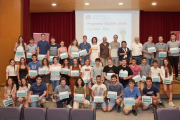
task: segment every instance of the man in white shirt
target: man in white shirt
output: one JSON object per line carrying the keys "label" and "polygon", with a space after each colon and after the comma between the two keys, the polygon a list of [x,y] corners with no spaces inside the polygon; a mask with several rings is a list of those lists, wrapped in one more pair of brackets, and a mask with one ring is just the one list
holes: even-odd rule
{"label": "man in white shirt", "polygon": [[139,37],[135,37],[134,40],[136,42],[132,43],[132,44],[130,48],[131,54],[132,54],[132,58],[136,58],[137,62],[137,65],[140,65],[141,63],[142,50],[143,46],[142,45],[139,41]]}

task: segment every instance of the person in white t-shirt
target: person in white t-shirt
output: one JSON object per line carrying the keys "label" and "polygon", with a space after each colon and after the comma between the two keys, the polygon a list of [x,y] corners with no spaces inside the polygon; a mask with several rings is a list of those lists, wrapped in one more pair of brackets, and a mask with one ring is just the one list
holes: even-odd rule
{"label": "person in white t-shirt", "polygon": [[29,92],[30,86],[30,84],[28,84],[25,78],[22,78],[21,80],[21,84],[18,91],[26,91],[27,95],[26,97],[20,97],[18,98],[18,102],[21,103],[19,107],[20,109],[23,105],[24,103],[24,107],[28,108],[26,107],[29,107],[29,102],[28,104],[27,97]]}
{"label": "person in white t-shirt", "polygon": [[95,62],[96,57],[97,58],[100,58],[100,47],[101,46],[97,45],[97,37],[93,37],[92,39],[92,43],[91,47],[90,51],[91,49],[90,53],[91,51],[90,60],[91,62]]}

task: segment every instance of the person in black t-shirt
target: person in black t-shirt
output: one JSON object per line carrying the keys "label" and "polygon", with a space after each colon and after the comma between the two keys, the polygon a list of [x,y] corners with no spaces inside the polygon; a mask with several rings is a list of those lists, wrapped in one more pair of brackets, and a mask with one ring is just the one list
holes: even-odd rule
{"label": "person in black t-shirt", "polygon": [[[152,97],[152,105],[155,107],[153,108],[157,108],[158,104],[158,100],[160,97],[160,95],[159,90],[156,86],[152,85],[152,78],[151,77],[147,77],[146,79],[146,83],[147,85],[148,86],[144,87],[143,92],[143,96],[151,96]],[[142,105],[141,105],[143,110],[147,110],[151,104],[151,103],[143,103],[142,101]]]}
{"label": "person in black t-shirt", "polygon": [[127,59],[126,58],[122,58],[121,64],[123,65],[118,66],[116,70],[116,74],[119,75],[120,75],[120,72],[125,72],[125,70],[128,74],[128,76],[127,77],[123,77],[119,76],[118,79],[119,77],[119,81],[123,86],[124,88],[128,87],[129,79],[131,79],[133,77],[133,73],[130,67],[128,66],[127,65]]}

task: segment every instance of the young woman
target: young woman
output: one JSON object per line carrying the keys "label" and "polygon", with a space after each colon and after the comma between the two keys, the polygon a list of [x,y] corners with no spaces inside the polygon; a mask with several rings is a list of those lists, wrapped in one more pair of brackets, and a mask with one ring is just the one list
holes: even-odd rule
{"label": "young woman", "polygon": [[[74,52],[79,52],[78,45],[78,41],[75,39],[74,39],[68,49],[68,54],[70,58],[69,60],[70,62],[71,67],[73,63],[73,59],[72,54]],[[81,61],[81,57],[79,56],[80,61]]]}
{"label": "young woman", "polygon": [[[172,94],[173,88],[173,70],[170,63],[168,59],[164,59],[163,61],[163,65],[161,67],[161,73],[160,74],[163,81],[166,79],[168,79],[172,81],[170,82],[172,83],[168,84],[163,83],[163,86],[165,93],[169,99],[169,105],[173,107],[175,107],[175,106],[172,101],[173,92]],[[169,93],[167,89],[169,88]]]}
{"label": "young woman", "polygon": [[49,84],[51,83],[50,79],[50,75],[49,70],[50,69],[49,62],[47,58],[44,58],[42,61],[42,66],[38,68],[40,69],[41,69],[41,68],[46,70],[48,72],[45,74],[40,76],[42,76],[42,83],[43,81],[46,85],[47,89],[46,99],[48,102],[48,94],[49,96],[48,92]]}
{"label": "young woman", "polygon": [[[54,69],[54,71],[59,71],[59,75],[52,75],[52,73],[50,79],[52,83],[53,91],[53,93],[57,85],[58,86],[59,85],[61,76],[60,74],[61,68],[61,64],[58,63],[58,58],[57,57],[53,57],[53,63],[50,67],[50,71],[51,73]],[[56,102],[55,99],[54,100],[52,95],[51,97],[53,102]]]}
{"label": "young woman", "polygon": [[64,59],[61,59],[60,54],[65,53],[67,52],[67,48],[68,47],[64,46],[64,41],[61,41],[60,44],[60,48],[58,50],[58,56],[60,59],[59,58],[59,63],[62,65],[64,63]]}
{"label": "young woman", "polygon": [[[23,51],[25,53],[26,47],[26,42],[25,44],[24,40],[22,36],[19,36],[18,41],[15,45],[14,50],[15,53],[17,52],[15,51]],[[15,54],[15,59],[16,63],[19,64],[20,62],[20,58],[23,57],[25,58],[25,55],[26,54],[21,55],[17,55]]]}
{"label": "young woman", "polygon": [[92,40],[91,50],[90,48],[91,52],[90,59],[91,62],[95,62],[95,59],[100,57],[100,47],[101,46],[97,45],[97,37],[93,37]]}
{"label": "young woman", "polygon": [[21,80],[23,78],[27,79],[28,75],[27,72],[28,74],[28,66],[26,64],[25,58],[22,57],[20,60],[20,63],[17,67],[17,72],[18,82],[21,83],[20,79]]}
{"label": "young woman", "polygon": [[79,72],[79,76],[76,77],[72,76],[70,76],[70,81],[69,79],[70,85],[71,93],[74,93],[74,88],[77,78],[79,78],[81,69],[81,65],[79,65],[78,60],[79,59],[75,58],[73,60],[73,64],[74,65],[70,66],[70,75],[71,75],[71,71],[74,70],[78,70]]}
{"label": "young woman", "polygon": [[[66,79],[66,85],[70,86],[69,85],[69,81],[70,77],[69,78],[70,74],[62,74],[62,70],[61,72],[61,77],[65,77]],[[70,67],[68,59],[64,59],[64,62],[62,68],[70,69]]]}
{"label": "young woman", "polygon": [[4,98],[7,100],[11,98],[12,98],[12,99],[14,103],[13,102],[13,107],[15,107],[16,101],[16,85],[13,80],[12,78],[8,78],[6,82],[6,84],[4,88]]}
{"label": "young woman", "polygon": [[15,65],[15,63],[14,59],[10,59],[10,63],[9,61],[10,65],[8,67],[7,65],[6,72],[6,81],[9,77],[12,78],[16,85],[16,86],[18,90],[19,86],[17,75],[17,65]]}
{"label": "young woman", "polygon": [[29,104],[27,98],[30,88],[30,84],[28,84],[26,78],[21,78],[21,84],[19,88],[19,91],[21,91],[25,90],[27,92],[27,96],[25,97],[20,97],[18,98],[18,102],[21,103],[19,108],[21,108],[23,105],[24,103],[24,107],[27,107],[25,108],[29,107]]}
{"label": "young woman", "polygon": [[76,81],[74,88],[74,93],[73,93],[75,97],[75,94],[84,94],[84,98],[83,101],[76,101],[74,98],[73,109],[78,109],[79,107],[79,103],[81,103],[81,108],[84,108],[84,104],[86,108],[89,104],[90,104],[88,100],[84,99],[86,98],[86,84],[85,86],[84,82],[82,78],[78,78]]}

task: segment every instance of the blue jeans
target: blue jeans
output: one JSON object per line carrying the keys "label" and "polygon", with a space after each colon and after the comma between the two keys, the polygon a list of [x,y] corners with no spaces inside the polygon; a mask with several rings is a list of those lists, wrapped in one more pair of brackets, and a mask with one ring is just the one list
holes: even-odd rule
{"label": "blue jeans", "polygon": [[153,85],[157,87],[159,90],[160,88],[160,83],[158,82],[153,82]]}
{"label": "blue jeans", "polygon": [[[71,67],[73,64],[73,59],[69,58],[69,63]],[[78,57],[78,61],[79,63],[79,59]]]}
{"label": "blue jeans", "polygon": [[84,65],[85,64],[85,60],[90,57],[88,56],[90,55],[83,57],[82,55],[81,58],[81,65]]}
{"label": "blue jeans", "polygon": [[53,93],[57,85],[58,86],[60,82],[60,81],[61,80],[51,80],[53,89]]}
{"label": "blue jeans", "polygon": [[47,99],[45,97],[41,97],[43,98],[39,101],[34,102],[30,103],[30,107],[37,107],[38,106],[38,102],[42,102],[40,101],[45,100]]}
{"label": "blue jeans", "polygon": [[140,65],[141,63],[141,56],[132,56],[132,58],[136,58],[137,62],[137,65]]}
{"label": "blue jeans", "polygon": [[148,59],[147,57],[147,64],[151,66],[152,65],[153,59]]}

